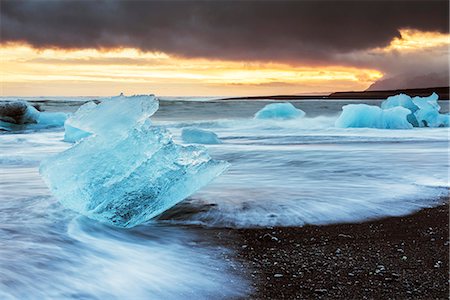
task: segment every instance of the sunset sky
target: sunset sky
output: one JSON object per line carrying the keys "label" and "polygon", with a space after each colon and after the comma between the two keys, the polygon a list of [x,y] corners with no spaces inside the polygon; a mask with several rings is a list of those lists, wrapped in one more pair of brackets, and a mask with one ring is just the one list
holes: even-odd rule
{"label": "sunset sky", "polygon": [[364,90],[376,82],[379,88],[408,88],[446,85],[448,81],[450,36],[448,30],[448,1],[276,1],[212,1],[208,2],[176,1],[157,2],[141,1],[1,1],[1,33],[0,56],[1,96],[70,96],[151,93],[168,96],[220,96],[324,93],[348,90]]}

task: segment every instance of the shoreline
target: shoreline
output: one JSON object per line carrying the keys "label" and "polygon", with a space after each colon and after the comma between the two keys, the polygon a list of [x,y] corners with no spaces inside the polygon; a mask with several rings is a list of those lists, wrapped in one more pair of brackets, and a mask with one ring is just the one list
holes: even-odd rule
{"label": "shoreline", "polygon": [[236,272],[241,272],[251,283],[253,292],[249,295],[249,299],[328,299],[332,298],[349,299],[448,299],[449,291],[449,208],[447,199],[446,203],[433,208],[426,208],[407,216],[393,217],[353,224],[309,225],[302,227],[283,227],[248,229],[233,229],[205,230],[204,234],[219,244],[233,250],[232,258]]}

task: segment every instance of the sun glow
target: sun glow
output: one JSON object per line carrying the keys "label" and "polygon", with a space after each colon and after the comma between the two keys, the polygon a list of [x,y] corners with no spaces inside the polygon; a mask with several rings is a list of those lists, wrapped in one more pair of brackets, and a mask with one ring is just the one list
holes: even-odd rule
{"label": "sun glow", "polygon": [[[73,50],[51,49],[38,50],[25,45],[9,44],[0,46],[0,72],[2,88],[1,95],[34,95],[44,90],[46,95],[64,95],[71,94],[108,95],[121,91],[133,93],[150,92],[162,95],[234,95],[302,93],[348,89],[364,89],[373,82],[382,77],[382,73],[376,70],[337,66],[316,67],[310,66],[300,66],[277,63],[243,62],[217,60],[181,58],[158,52],[144,52],[130,48],[110,49],[106,50],[86,49]],[[93,86],[97,83],[97,89]]]}
{"label": "sun glow", "polygon": [[378,50],[386,52],[395,50],[400,51],[416,51],[425,49],[429,48],[444,47],[448,47],[450,44],[450,35],[438,32],[427,32],[411,29],[399,29],[401,37],[394,38],[388,46],[384,48],[378,48]]}

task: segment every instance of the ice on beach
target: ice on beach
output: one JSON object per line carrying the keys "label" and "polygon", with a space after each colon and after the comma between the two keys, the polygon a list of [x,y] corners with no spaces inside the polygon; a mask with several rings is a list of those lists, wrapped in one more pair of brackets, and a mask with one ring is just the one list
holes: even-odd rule
{"label": "ice on beach", "polygon": [[218,144],[222,143],[221,141],[215,133],[211,131],[199,129],[197,128],[183,128],[182,131],[181,135],[182,139],[185,143],[208,144]]}
{"label": "ice on beach", "polygon": [[70,142],[75,142],[83,138],[92,134],[97,134],[108,135],[112,137],[119,136],[126,134],[129,128],[133,127],[135,123],[148,119],[152,115],[158,110],[158,102],[153,95],[138,95],[127,97],[121,94],[120,96],[102,99],[100,103],[89,102],[80,107],[75,114],[70,117],[65,123],[65,133],[64,140]]}
{"label": "ice on beach", "polygon": [[438,100],[438,95],[435,93],[427,97],[413,97],[403,94],[392,96],[383,101],[380,108],[376,106],[371,106],[363,104],[353,105],[353,104],[344,106],[343,111],[335,124],[336,127],[344,127],[342,128],[355,127],[380,128],[385,129],[405,129],[415,127],[449,127],[450,117],[448,114],[439,114],[440,108],[437,102]]}
{"label": "ice on beach", "polygon": [[397,107],[399,106],[404,107],[410,110],[411,112],[407,117],[409,123],[411,123],[414,127],[418,127],[420,125],[419,124],[415,115],[414,114],[419,108],[419,107],[415,105],[410,96],[405,94],[399,94],[397,95],[388,97],[386,100],[381,103],[381,108],[383,109],[387,109]]}
{"label": "ice on beach", "polygon": [[227,168],[228,163],[211,159],[203,147],[195,146],[183,146],[175,144],[167,130],[152,125],[149,118],[158,108],[158,103],[154,96],[121,97],[105,101],[98,105],[88,104],[80,109],[69,122],[70,126],[91,134],[80,140],[70,148],[42,162],[40,169],[41,174],[55,196],[65,206],[90,218],[120,227],[132,227],[149,220],[181,201],[208,183]]}
{"label": "ice on beach", "polygon": [[400,106],[386,109],[383,109],[377,106],[372,106],[364,104],[350,104],[344,106],[340,117],[336,120],[335,125],[336,127],[347,128],[368,128],[391,129],[408,129],[414,127],[408,122],[407,117],[412,111]]}
{"label": "ice on beach", "polygon": [[299,118],[305,116],[305,112],[301,110],[296,108],[290,103],[276,103],[272,104],[269,104],[255,114],[255,119],[278,119],[282,120]]}
{"label": "ice on beach", "polygon": [[419,127],[448,127],[448,115],[440,114],[440,107],[438,103],[437,104],[438,98],[438,94],[434,93],[427,97],[415,97],[411,99],[418,108],[419,109],[415,112],[415,116],[417,119]]}
{"label": "ice on beach", "polygon": [[410,96],[402,93],[397,95],[388,97],[388,98],[381,103],[381,108],[383,109],[387,109],[395,107],[400,106],[404,107],[408,109],[413,113],[419,109],[419,107],[415,105]]}
{"label": "ice on beach", "polygon": [[27,128],[36,129],[50,127],[57,127],[62,126],[67,118],[67,114],[58,112],[41,112],[27,102],[25,101],[10,101],[8,102],[0,103],[0,128],[7,131],[14,130],[18,130]]}

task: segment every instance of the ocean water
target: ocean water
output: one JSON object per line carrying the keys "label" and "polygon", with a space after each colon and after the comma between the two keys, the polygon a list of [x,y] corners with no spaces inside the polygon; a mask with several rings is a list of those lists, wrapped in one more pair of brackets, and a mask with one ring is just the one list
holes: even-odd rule
{"label": "ocean water", "polygon": [[[38,166],[42,159],[70,147],[62,141],[63,128],[0,134],[0,299],[214,299],[244,297],[249,292],[248,283],[241,273],[233,268],[233,262],[225,259],[230,250],[218,247],[206,239],[202,231],[212,228],[233,227],[300,226],[306,224],[324,224],[340,222],[358,222],[369,219],[407,214],[439,203],[448,196],[449,180],[449,128],[398,130],[360,129],[338,129],[333,126],[343,105],[350,103],[365,103],[379,105],[381,101],[335,100],[315,100],[291,101],[295,106],[306,112],[306,117],[298,120],[282,121],[254,120],[253,115],[270,101],[226,101],[203,99],[166,98],[153,118],[154,124],[169,129],[175,140],[181,143],[181,129],[187,126],[214,131],[224,143],[206,146],[214,158],[226,160],[231,163],[230,169],[206,187],[156,219],[130,230],[112,228],[81,217],[63,207],[54,199],[38,174]],[[72,112],[87,98],[53,99],[35,99],[45,110]],[[448,112],[448,102],[441,102],[442,112]]]}

